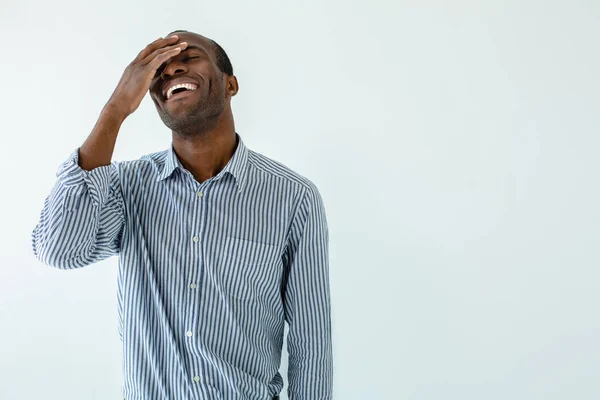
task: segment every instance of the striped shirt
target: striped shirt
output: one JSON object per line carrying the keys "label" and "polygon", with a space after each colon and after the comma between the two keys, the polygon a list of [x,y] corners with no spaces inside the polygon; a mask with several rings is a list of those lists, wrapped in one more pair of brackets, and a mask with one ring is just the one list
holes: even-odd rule
{"label": "striped shirt", "polygon": [[128,400],[181,399],[270,400],[284,388],[280,368],[285,320],[288,324],[288,393],[290,400],[320,400],[332,398],[333,359],[331,333],[328,245],[329,236],[323,201],[314,183],[280,163],[247,148],[238,133],[235,154],[217,175],[200,183],[182,166],[172,146],[167,150],[146,155],[137,160],[116,162],[87,171],[78,165],[78,147],[56,172],[57,181],[45,201],[39,222],[32,233],[33,253],[44,264],[63,269],[80,268],[115,255],[119,256],[117,297],[118,303],[118,330],[122,345],[123,397]]}

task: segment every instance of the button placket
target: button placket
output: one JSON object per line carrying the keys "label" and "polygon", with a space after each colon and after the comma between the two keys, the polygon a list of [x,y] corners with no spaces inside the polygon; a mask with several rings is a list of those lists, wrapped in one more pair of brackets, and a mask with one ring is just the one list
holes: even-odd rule
{"label": "button placket", "polygon": [[[192,264],[189,269],[188,281],[189,314],[190,318],[187,319],[184,328],[186,328],[185,335],[187,346],[195,348],[197,345],[197,339],[200,335],[197,326],[197,315],[199,311],[198,305],[200,294],[200,282],[204,266],[202,261],[203,247],[201,237],[203,234],[205,214],[202,210],[205,206],[205,193],[197,184],[192,188],[193,194],[192,213],[191,230],[192,239],[191,248],[191,256]],[[192,364],[194,364],[192,379],[195,383],[200,382],[203,371],[202,360],[194,356],[190,355]]]}

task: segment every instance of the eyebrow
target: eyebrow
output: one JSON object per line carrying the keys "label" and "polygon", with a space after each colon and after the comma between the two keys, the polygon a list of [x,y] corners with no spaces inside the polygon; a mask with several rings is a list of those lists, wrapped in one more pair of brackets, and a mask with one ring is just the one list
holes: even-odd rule
{"label": "eyebrow", "polygon": [[202,48],[198,46],[194,45],[192,45],[188,44],[188,46],[181,52],[184,52],[190,50],[197,50],[202,52],[207,55],[209,54]]}

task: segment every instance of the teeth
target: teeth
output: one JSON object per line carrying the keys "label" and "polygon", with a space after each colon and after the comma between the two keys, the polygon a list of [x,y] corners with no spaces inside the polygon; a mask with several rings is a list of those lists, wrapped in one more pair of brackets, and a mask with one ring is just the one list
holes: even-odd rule
{"label": "teeth", "polygon": [[169,88],[166,94],[166,98],[169,99],[172,95],[174,90],[175,90],[179,88],[185,88],[192,91],[197,89],[197,85],[189,83],[184,83],[182,84],[178,84]]}

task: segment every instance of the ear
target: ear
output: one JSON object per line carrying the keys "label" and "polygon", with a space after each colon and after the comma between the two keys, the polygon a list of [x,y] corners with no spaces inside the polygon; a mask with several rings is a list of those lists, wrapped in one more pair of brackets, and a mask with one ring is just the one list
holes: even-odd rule
{"label": "ear", "polygon": [[237,79],[234,75],[232,76],[227,76],[226,81],[226,91],[228,96],[232,97],[236,95],[239,90],[239,87]]}

